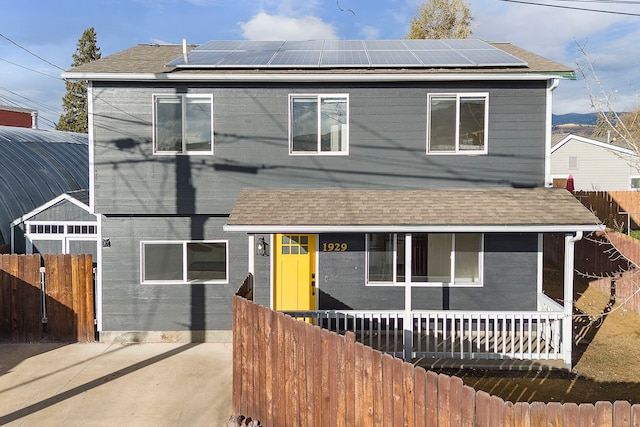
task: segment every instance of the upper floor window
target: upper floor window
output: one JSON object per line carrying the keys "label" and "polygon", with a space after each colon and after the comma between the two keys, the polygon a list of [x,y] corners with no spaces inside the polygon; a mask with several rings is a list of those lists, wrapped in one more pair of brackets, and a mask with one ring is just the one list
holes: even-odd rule
{"label": "upper floor window", "polygon": [[631,176],[630,179],[630,188],[633,190],[640,190],[640,176]]}
{"label": "upper floor window", "polygon": [[479,94],[432,94],[428,96],[428,118],[427,153],[455,154],[487,154],[488,102],[488,94]]}
{"label": "upper floor window", "polygon": [[[367,284],[388,284],[389,285],[409,283],[426,285],[469,286],[482,286],[483,235],[475,233],[415,233],[411,234],[375,233],[367,235]],[[407,262],[411,262],[408,271],[405,266]],[[410,258],[405,255],[408,250],[411,254]]]}
{"label": "upper floor window", "polygon": [[213,100],[212,95],[192,95],[154,95],[154,154],[213,154]]}
{"label": "upper floor window", "polygon": [[150,241],[141,243],[141,283],[228,283],[228,254],[227,241]]}
{"label": "upper floor window", "polygon": [[348,119],[349,112],[348,95],[289,95],[289,154],[348,154]]}

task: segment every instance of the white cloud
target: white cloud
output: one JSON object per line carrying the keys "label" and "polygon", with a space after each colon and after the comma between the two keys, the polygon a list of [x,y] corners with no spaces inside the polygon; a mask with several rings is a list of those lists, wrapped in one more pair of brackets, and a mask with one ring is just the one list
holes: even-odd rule
{"label": "white cloud", "polygon": [[379,38],[379,29],[375,27],[371,26],[364,26],[364,27],[360,29],[359,34],[361,34],[364,39],[374,40]]}
{"label": "white cloud", "polygon": [[243,36],[250,40],[302,40],[325,39],[337,39],[333,26],[324,22],[319,18],[312,16],[306,16],[298,18],[294,18],[277,15],[270,15],[264,12],[260,12],[247,22],[243,22],[239,24],[243,32]]}

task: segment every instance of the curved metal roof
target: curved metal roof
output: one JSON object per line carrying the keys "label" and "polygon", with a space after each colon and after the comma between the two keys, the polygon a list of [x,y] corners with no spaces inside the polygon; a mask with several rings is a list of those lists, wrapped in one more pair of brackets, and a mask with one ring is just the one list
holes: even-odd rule
{"label": "curved metal roof", "polygon": [[10,223],[17,218],[33,210],[63,193],[89,188],[88,147],[88,136],[83,134],[15,127],[0,126],[0,245],[10,243]]}

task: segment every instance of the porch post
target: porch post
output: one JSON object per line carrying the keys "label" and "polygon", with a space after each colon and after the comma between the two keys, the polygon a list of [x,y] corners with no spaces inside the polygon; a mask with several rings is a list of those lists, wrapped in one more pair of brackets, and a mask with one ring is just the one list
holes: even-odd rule
{"label": "porch post", "polygon": [[248,234],[248,271],[251,275],[250,280],[250,284],[253,291],[253,297],[255,302],[255,242],[255,234]]}
{"label": "porch post", "polygon": [[404,250],[405,256],[404,274],[405,280],[405,311],[403,324],[404,346],[403,359],[408,362],[411,362],[412,358],[413,338],[413,322],[411,310],[412,306],[412,291],[410,277],[411,279],[412,251],[411,253],[412,238],[410,234],[407,234],[405,238],[405,246]]}
{"label": "porch post", "polygon": [[573,302],[574,276],[575,242],[581,240],[583,233],[579,230],[574,236],[568,232],[565,236],[564,277],[563,299],[564,317],[562,327],[562,335],[563,357],[566,366],[571,367],[572,362],[573,326]]}

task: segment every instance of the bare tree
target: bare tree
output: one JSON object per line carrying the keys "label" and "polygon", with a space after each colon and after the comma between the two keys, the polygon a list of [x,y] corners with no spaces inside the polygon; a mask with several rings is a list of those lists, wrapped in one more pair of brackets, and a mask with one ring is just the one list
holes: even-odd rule
{"label": "bare tree", "polygon": [[581,58],[577,63],[577,71],[583,79],[588,92],[592,108],[599,114],[597,131],[600,136],[610,130],[612,140],[622,146],[640,154],[640,106],[636,105],[628,108],[626,112],[621,112],[615,105],[617,100],[615,91],[606,89],[596,70],[595,65],[587,53],[584,45],[577,44],[577,49],[581,54]]}
{"label": "bare tree", "polygon": [[473,20],[469,5],[463,0],[429,0],[421,5],[418,10],[416,15],[412,18],[406,38],[411,39],[465,39],[470,37],[472,33],[471,21]]}

